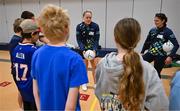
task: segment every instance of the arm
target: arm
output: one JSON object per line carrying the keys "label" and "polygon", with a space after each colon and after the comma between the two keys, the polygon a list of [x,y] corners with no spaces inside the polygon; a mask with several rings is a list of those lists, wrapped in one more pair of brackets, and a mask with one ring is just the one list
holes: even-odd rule
{"label": "arm", "polygon": [[95,73],[96,79],[96,83],[101,80],[98,79],[100,78],[101,70],[101,64],[102,66],[101,61],[103,61],[103,59],[101,59],[97,65],[96,68]]}
{"label": "arm", "polygon": [[83,49],[84,51],[84,47],[85,47],[83,43],[82,42],[82,35],[80,30],[80,26],[78,25],[76,28],[76,38],[78,45],[82,51]]}
{"label": "arm", "polygon": [[12,53],[15,48],[19,43],[20,41],[21,43],[21,39],[15,39],[13,37],[9,43],[9,46],[8,46],[11,56],[12,54]]}
{"label": "arm", "polygon": [[94,37],[95,39],[95,41],[93,42],[95,42],[93,46],[93,49],[96,50],[97,50],[97,49],[99,45],[100,33],[99,26],[97,25]]}
{"label": "arm", "polygon": [[73,58],[72,63],[70,69],[71,70],[70,75],[70,79],[69,90],[67,99],[66,103],[65,110],[69,111],[73,111],[76,110],[77,106],[78,105],[76,105],[79,100],[78,96],[79,92],[79,86],[83,84],[88,82],[87,74],[85,65],[81,57],[78,54],[78,56]]}
{"label": "arm", "polygon": [[179,110],[180,108],[180,101],[179,97],[180,87],[180,81],[179,83],[180,77],[180,69],[175,75],[172,81],[171,82],[171,89],[169,99],[170,103],[169,108],[169,110],[176,111],[174,110]]}
{"label": "arm", "polygon": [[50,42],[49,41],[46,37],[42,36],[44,37],[39,37],[39,40],[44,43],[46,44]]}
{"label": "arm", "polygon": [[175,110],[173,111],[178,110],[180,109],[180,101],[179,97],[180,87],[178,86],[173,86],[171,89],[170,98],[169,96],[170,101],[169,99],[170,103],[169,108],[171,110]]}
{"label": "arm", "polygon": [[34,78],[33,80],[33,92],[36,104],[37,110],[40,110],[40,100],[39,93],[38,89],[37,82]]}
{"label": "arm", "polygon": [[171,30],[170,29],[169,35],[168,33],[167,39],[170,40],[170,41],[174,46],[167,58],[166,57],[165,64],[170,64],[172,61],[173,56],[175,55],[179,47],[178,41],[177,41],[175,36]]}
{"label": "arm", "polygon": [[101,69],[102,67],[102,63],[104,58],[102,58],[99,63],[98,63],[96,67],[95,74],[96,80],[95,78],[96,82],[95,94],[99,101],[101,101],[102,95],[103,92],[101,86],[102,88],[101,83],[103,81],[102,78],[103,80],[102,74],[103,76],[103,70]]}
{"label": "arm", "polygon": [[74,88],[70,88],[69,90],[68,97],[66,102],[65,111],[75,111],[76,110],[76,106],[78,97],[79,89],[80,88],[76,87]]}
{"label": "arm", "polygon": [[177,40],[175,36],[171,30],[170,36],[169,34],[168,38],[174,46],[173,49],[172,49],[170,54],[169,55],[171,58],[175,55],[179,47],[178,41]]}
{"label": "arm", "polygon": [[150,110],[155,111],[159,111],[168,110],[169,102],[163,86],[162,82],[159,78],[156,70],[151,66],[149,66],[148,68],[149,72],[148,70],[149,75],[148,73],[148,77],[146,84],[147,84],[146,89],[145,103],[145,107]]}

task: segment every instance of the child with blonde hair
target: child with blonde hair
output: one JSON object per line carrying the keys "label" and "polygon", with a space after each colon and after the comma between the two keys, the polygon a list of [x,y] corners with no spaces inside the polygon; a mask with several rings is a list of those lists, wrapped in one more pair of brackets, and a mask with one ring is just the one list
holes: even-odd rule
{"label": "child with blonde hair", "polygon": [[36,104],[38,109],[43,110],[80,110],[79,97],[79,86],[83,84],[88,82],[87,74],[85,65],[80,55],[79,55],[66,46],[66,42],[68,38],[69,34],[69,30],[70,20],[67,11],[57,6],[53,5],[47,5],[42,10],[38,19],[38,23],[42,31],[49,41],[49,43],[43,46],[37,50],[33,56],[32,63],[32,71],[33,83],[34,93]]}

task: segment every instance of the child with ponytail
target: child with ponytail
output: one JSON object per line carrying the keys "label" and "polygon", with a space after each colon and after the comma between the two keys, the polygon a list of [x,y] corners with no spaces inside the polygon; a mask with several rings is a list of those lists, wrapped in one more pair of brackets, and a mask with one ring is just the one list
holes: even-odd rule
{"label": "child with ponytail", "polygon": [[143,109],[152,110],[164,110],[168,109],[168,100],[166,95],[161,81],[158,76],[157,72],[152,65],[144,61],[140,55],[137,52],[133,51],[140,39],[141,29],[138,21],[132,18],[124,18],[118,22],[115,26],[114,31],[115,42],[118,50],[118,52],[113,52],[107,55],[101,60],[97,66],[96,71],[96,75],[97,85],[95,93],[99,100],[102,111],[103,110],[109,111],[110,110],[145,110]]}

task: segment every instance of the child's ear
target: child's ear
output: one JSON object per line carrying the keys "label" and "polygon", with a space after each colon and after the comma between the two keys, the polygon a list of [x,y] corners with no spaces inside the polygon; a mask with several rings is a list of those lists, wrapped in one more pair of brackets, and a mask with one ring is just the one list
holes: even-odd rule
{"label": "child's ear", "polygon": [[64,30],[65,34],[69,34],[69,32],[70,30],[68,25],[66,25]]}
{"label": "child's ear", "polygon": [[31,32],[31,36],[32,35],[35,33]]}
{"label": "child's ear", "polygon": [[31,34],[31,37],[33,37],[34,33],[33,35],[33,31]]}

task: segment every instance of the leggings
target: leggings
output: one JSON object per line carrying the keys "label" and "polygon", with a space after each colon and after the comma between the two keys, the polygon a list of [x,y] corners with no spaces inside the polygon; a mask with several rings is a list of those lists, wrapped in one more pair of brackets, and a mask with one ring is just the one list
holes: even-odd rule
{"label": "leggings", "polygon": [[147,53],[143,55],[143,59],[148,62],[150,62],[154,61],[154,67],[157,71],[158,73],[158,75],[161,79],[161,74],[160,74],[165,64],[165,59],[166,61],[167,56],[153,55],[151,53],[147,52]]}

